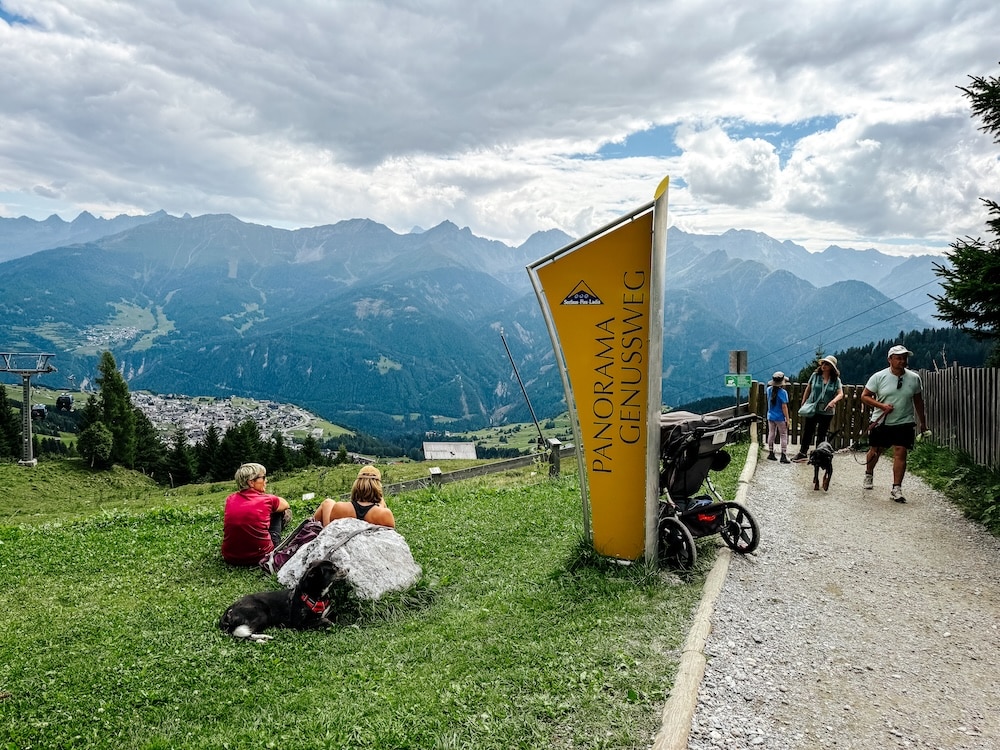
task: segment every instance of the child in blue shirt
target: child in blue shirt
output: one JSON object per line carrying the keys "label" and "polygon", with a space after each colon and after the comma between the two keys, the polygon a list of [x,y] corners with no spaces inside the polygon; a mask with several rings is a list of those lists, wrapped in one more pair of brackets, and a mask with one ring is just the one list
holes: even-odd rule
{"label": "child in blue shirt", "polygon": [[778,460],[775,455],[774,448],[776,440],[780,441],[781,463],[790,463],[787,457],[788,431],[789,422],[788,405],[789,397],[785,387],[791,382],[781,370],[773,374],[772,382],[766,387],[768,432],[768,445],[769,451],[768,460]]}

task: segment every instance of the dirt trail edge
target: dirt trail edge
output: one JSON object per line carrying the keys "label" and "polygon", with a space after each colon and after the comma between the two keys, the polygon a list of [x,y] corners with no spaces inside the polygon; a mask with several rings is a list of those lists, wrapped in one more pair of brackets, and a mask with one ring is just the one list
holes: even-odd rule
{"label": "dirt trail edge", "polygon": [[[812,490],[812,466],[758,460],[756,444],[751,450],[744,501],[760,524],[762,542],[754,556],[722,555],[710,575],[653,748],[657,750],[761,749],[765,750],[927,748],[950,750],[1000,750],[1000,541],[965,520],[949,502],[912,473],[904,481],[906,505],[889,500],[891,463],[884,457],[875,471],[875,490],[862,490],[862,455],[837,453],[829,492]],[[710,585],[718,567],[722,571],[717,596]]]}

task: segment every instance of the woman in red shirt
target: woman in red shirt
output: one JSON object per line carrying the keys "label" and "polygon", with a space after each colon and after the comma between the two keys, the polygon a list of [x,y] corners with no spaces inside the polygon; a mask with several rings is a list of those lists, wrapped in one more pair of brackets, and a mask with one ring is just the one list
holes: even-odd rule
{"label": "woman in red shirt", "polygon": [[235,475],[238,491],[227,498],[224,511],[223,528],[222,556],[226,562],[236,565],[252,566],[257,565],[269,554],[280,540],[283,529],[291,523],[291,514],[288,502],[283,498],[266,493],[266,470],[263,465],[255,463],[245,463],[238,468]]}

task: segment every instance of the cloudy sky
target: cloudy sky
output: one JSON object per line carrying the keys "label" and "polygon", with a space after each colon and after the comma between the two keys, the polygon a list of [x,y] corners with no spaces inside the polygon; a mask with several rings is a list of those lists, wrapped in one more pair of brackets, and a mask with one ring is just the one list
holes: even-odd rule
{"label": "cloudy sky", "polygon": [[980,130],[960,89],[972,76],[1000,76],[1000,3],[995,0],[643,0],[370,0],[0,0],[0,216],[74,219],[82,209],[103,217],[165,210],[172,214],[229,213],[250,222],[294,229],[365,216],[401,232],[449,221],[516,246],[535,231],[556,228],[579,237],[650,201],[661,178],[670,175],[670,223],[691,232],[718,233],[733,228],[759,231],[818,251],[831,244],[901,253],[942,252],[957,236],[986,234],[981,196],[1000,199],[1000,146]]}

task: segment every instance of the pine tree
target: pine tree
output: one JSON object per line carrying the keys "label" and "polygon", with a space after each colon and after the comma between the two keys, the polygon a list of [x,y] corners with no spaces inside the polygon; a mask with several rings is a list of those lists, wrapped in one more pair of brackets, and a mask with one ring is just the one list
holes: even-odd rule
{"label": "pine tree", "polygon": [[127,384],[123,376],[118,372],[116,363],[110,351],[104,351],[98,367],[100,374],[96,379],[100,392],[101,421],[112,435],[112,444],[111,461],[127,468],[135,467],[137,446],[135,411],[130,398]]}
{"label": "pine tree", "polygon": [[289,447],[284,443],[284,438],[280,431],[274,430],[271,436],[271,443],[267,465],[270,471],[278,472],[286,470],[292,467],[292,462]]}
{"label": "pine tree", "polygon": [[0,385],[0,458],[13,458],[21,456],[21,428],[19,416],[10,404],[5,386]]}
{"label": "pine tree", "polygon": [[165,473],[166,449],[155,426],[142,410],[137,407],[133,406],[135,429],[135,461],[134,468],[147,474],[155,479],[163,479]]}
{"label": "pine tree", "polygon": [[208,427],[203,441],[196,444],[195,449],[197,468],[197,476],[203,480],[214,481],[220,481],[228,478],[222,469],[220,463],[220,447],[221,439],[219,431],[214,423]]}
{"label": "pine tree", "polygon": [[83,409],[79,427],[79,432],[96,423],[101,421],[101,408],[100,403],[96,394],[91,393],[88,397]]}
{"label": "pine tree", "polygon": [[[968,237],[954,241],[948,254],[950,267],[934,263],[936,275],[941,278],[942,296],[932,296],[939,311],[934,316],[961,328],[977,339],[993,341],[993,352],[987,364],[1000,365],[1000,204],[986,198],[981,198],[991,217],[986,223],[994,238],[986,242],[979,238]],[[993,135],[994,143],[1000,144],[1000,77],[970,77],[972,81],[968,88],[959,87],[970,101],[973,116],[982,119],[980,130]]]}
{"label": "pine tree", "polygon": [[319,466],[324,465],[323,457],[316,439],[311,435],[307,435],[303,442],[301,453],[302,458],[306,465]]}
{"label": "pine tree", "polygon": [[227,477],[232,477],[237,469],[241,464],[250,462],[263,463],[268,459],[268,451],[261,437],[258,424],[253,419],[246,419],[238,425],[228,428],[222,439],[219,452],[220,462],[220,468]]}
{"label": "pine tree", "polygon": [[178,425],[171,437],[170,448],[166,462],[172,486],[178,486],[190,483],[194,479],[196,468],[196,462],[194,453],[187,443],[187,435],[183,427]]}

